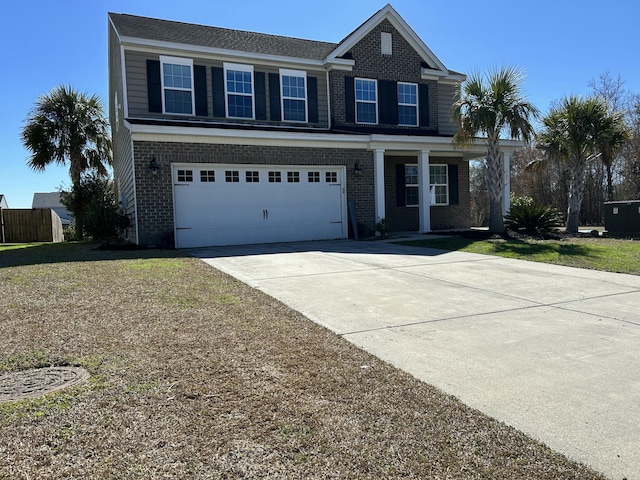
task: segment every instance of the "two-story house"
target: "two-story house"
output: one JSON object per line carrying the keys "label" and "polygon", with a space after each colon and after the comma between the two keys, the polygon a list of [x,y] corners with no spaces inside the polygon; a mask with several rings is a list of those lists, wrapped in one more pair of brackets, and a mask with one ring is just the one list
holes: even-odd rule
{"label": "two-story house", "polygon": [[[130,240],[143,245],[174,245],[179,248],[206,246],[373,236],[377,222],[384,219],[390,231],[428,231],[469,226],[469,160],[485,155],[483,144],[460,148],[451,140],[458,126],[451,119],[451,109],[465,75],[448,69],[389,4],[336,44],[114,13],[109,13],[109,107],[114,149],[114,171],[123,209],[131,218]],[[513,147],[505,141],[506,152]]]}

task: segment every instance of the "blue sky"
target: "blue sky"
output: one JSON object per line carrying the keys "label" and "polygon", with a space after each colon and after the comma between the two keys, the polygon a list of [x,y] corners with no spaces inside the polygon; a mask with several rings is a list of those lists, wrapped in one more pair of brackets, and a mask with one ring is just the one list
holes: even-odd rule
{"label": "blue sky", "polygon": [[[20,135],[25,119],[38,96],[63,83],[89,93],[97,93],[106,105],[108,92],[107,73],[107,11],[127,13],[230,28],[334,42],[338,42],[386,4],[387,0],[324,0],[320,2],[293,2],[289,0],[245,0],[238,2],[211,0],[23,0],[3,3],[0,25],[1,63],[5,70],[0,76],[0,91],[4,91],[0,120],[0,194],[5,194],[10,208],[30,208],[34,192],[52,192],[70,184],[67,168],[52,166],[44,173],[33,172],[26,165],[28,153],[21,144]],[[589,93],[588,82],[606,72],[613,76],[622,75],[628,90],[640,94],[640,72],[638,26],[640,3],[630,0],[591,1],[538,0],[534,2],[516,2],[509,0],[443,2],[428,0],[395,0],[390,3],[448,68],[467,73],[504,65],[515,65],[525,69],[527,77],[524,89],[529,99],[544,113],[552,102],[570,94]]]}

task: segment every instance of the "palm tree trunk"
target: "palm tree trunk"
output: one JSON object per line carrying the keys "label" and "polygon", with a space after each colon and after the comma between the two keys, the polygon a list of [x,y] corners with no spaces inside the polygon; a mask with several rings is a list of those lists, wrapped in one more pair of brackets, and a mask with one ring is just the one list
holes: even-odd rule
{"label": "palm tree trunk", "polygon": [[[82,168],[82,152],[77,150],[71,152],[70,159],[70,175],[73,187],[79,192],[81,188]],[[84,237],[84,231],[83,226],[84,220],[82,212],[78,211],[74,213],[75,234],[76,240],[82,240]]]}
{"label": "palm tree trunk", "polygon": [[585,181],[585,161],[578,159],[572,171],[569,193],[567,217],[566,231],[570,233],[577,233],[579,225],[579,216],[584,195]]}
{"label": "palm tree trunk", "polygon": [[606,163],[605,166],[606,166],[607,184],[607,188],[606,201],[613,201],[613,191],[612,168],[612,164],[610,163]]}
{"label": "palm tree trunk", "polygon": [[489,215],[489,231],[493,233],[501,233],[505,231],[502,206],[503,184],[504,186],[502,156],[498,144],[499,138],[497,134],[493,135],[489,134],[488,151],[486,159],[487,167],[487,187],[489,198],[489,204],[490,208]]}

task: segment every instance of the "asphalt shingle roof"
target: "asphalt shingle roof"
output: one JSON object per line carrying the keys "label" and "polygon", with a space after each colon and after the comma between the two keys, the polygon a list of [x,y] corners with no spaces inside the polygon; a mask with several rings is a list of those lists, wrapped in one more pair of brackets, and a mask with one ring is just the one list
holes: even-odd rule
{"label": "asphalt shingle roof", "polygon": [[114,25],[120,36],[222,49],[235,50],[244,52],[318,60],[324,60],[339,44],[309,40],[252,32],[207,26],[157,19],[126,14],[108,13]]}

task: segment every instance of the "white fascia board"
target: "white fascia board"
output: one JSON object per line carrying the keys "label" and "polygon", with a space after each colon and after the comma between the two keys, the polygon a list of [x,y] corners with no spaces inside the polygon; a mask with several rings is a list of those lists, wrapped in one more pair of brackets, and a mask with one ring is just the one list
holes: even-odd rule
{"label": "white fascia board", "polygon": [[355,31],[351,33],[347,40],[336,48],[327,58],[333,60],[344,55],[376,27],[381,22],[386,19],[398,30],[412,47],[427,61],[437,67],[437,69],[448,74],[448,70],[444,65],[422,40],[390,4],[388,4],[368,20]]}
{"label": "white fascia board", "polygon": [[421,78],[424,80],[434,80],[440,83],[455,84],[463,82],[468,77],[464,74],[452,74],[448,71],[442,72],[429,69],[422,67],[421,70]]}
{"label": "white fascia board", "polygon": [[[131,127],[133,141],[214,144],[255,145],[307,148],[337,148],[393,151],[398,152],[414,152],[428,149],[435,155],[461,156],[467,159],[485,157],[487,150],[486,139],[477,139],[469,146],[459,146],[454,143],[452,137],[421,137],[398,135],[360,135],[333,133],[291,132],[256,130],[247,130],[221,129],[198,127],[166,126],[134,124]],[[505,153],[510,153],[523,146],[523,142],[511,140],[501,140],[500,145]]]}
{"label": "white fascia board", "polygon": [[336,134],[305,132],[289,132],[258,130],[241,130],[194,127],[144,125],[134,124],[132,131],[133,139],[137,141],[218,144],[266,145],[277,146],[314,147],[324,147],[366,149],[369,136],[365,135],[356,136],[347,134]]}
{"label": "white fascia board", "polygon": [[122,43],[128,50],[158,54],[166,54],[169,52],[175,52],[174,54],[191,57],[197,56],[199,57],[220,59],[228,61],[232,61],[236,59],[241,62],[247,63],[248,61],[255,63],[279,65],[288,64],[313,67],[311,68],[322,69],[328,62],[325,60],[317,60],[277,55],[255,53],[242,51],[200,46],[153,40],[134,38],[136,37],[122,37]]}

